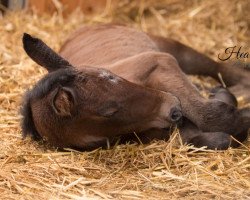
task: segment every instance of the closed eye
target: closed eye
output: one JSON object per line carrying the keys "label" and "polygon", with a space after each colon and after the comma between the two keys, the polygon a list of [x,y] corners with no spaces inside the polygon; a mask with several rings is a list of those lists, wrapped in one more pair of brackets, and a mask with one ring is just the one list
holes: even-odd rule
{"label": "closed eye", "polygon": [[103,106],[101,106],[98,110],[98,114],[104,117],[110,117],[112,116],[119,111],[119,107],[117,103],[118,102],[112,101],[108,101],[110,102],[105,102]]}

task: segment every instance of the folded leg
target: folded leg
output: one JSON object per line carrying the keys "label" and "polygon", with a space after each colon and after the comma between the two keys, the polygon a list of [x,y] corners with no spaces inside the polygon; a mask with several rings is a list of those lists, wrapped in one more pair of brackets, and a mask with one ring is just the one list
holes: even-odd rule
{"label": "folded leg", "polygon": [[225,62],[218,63],[206,56],[189,47],[184,45],[179,42],[161,37],[155,36],[150,35],[151,39],[153,40],[160,50],[162,52],[170,53],[172,55],[176,58],[181,68],[186,74],[210,76],[219,81],[219,77],[218,74],[221,74],[223,80],[226,85],[232,93],[238,97],[240,96],[250,102],[250,71],[243,67],[238,64]]}
{"label": "folded leg", "polygon": [[[247,127],[240,132],[234,134],[234,138],[238,141],[236,141],[228,134],[224,132],[205,132],[201,131],[198,127],[189,120],[188,119],[184,119],[182,126],[180,128],[180,134],[183,141],[183,143],[190,144],[192,144],[197,147],[207,146],[208,149],[215,149],[222,150],[226,149],[230,147],[235,147],[233,148],[240,146],[240,141],[241,143],[247,139],[248,135],[248,129]],[[223,88],[215,88],[213,91],[212,95],[210,97],[234,106],[237,107],[237,102],[235,98],[227,89]],[[245,110],[241,110],[242,114],[243,117],[244,115],[244,120],[249,121],[250,117],[250,109],[243,109]],[[241,126],[241,124],[238,125]]]}

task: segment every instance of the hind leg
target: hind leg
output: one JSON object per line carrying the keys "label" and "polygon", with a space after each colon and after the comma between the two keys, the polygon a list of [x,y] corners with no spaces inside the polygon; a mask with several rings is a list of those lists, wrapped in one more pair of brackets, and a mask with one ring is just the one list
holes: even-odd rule
{"label": "hind leg", "polygon": [[151,39],[153,40],[160,50],[162,52],[170,53],[172,55],[176,58],[179,64],[181,69],[187,74],[198,75],[203,75],[212,77],[220,82],[218,74],[221,74],[222,78],[226,85],[232,93],[238,97],[242,96],[245,100],[250,101],[250,70],[245,69],[239,66],[235,63],[219,63],[200,53],[191,48],[184,45],[178,42],[173,40],[155,36],[150,35]]}

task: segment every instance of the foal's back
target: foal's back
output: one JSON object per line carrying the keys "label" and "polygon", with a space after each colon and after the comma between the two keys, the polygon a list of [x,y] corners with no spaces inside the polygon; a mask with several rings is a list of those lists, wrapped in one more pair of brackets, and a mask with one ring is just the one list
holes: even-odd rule
{"label": "foal's back", "polygon": [[101,25],[94,27],[84,27],[75,32],[64,44],[59,53],[71,63],[76,66],[85,65],[89,65],[99,67],[108,68],[108,65],[114,64],[116,62],[126,58],[132,56],[139,54],[143,52],[152,51],[158,51],[157,47],[147,34],[144,33],[131,28],[115,25]]}

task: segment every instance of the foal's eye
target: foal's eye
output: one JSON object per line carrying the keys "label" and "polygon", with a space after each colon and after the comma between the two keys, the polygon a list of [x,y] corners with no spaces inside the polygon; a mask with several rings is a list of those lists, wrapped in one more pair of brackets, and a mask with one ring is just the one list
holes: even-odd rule
{"label": "foal's eye", "polygon": [[110,117],[116,113],[117,113],[119,109],[118,110],[118,105],[117,103],[113,101],[108,101],[110,102],[105,102],[98,110],[98,114],[104,117]]}

